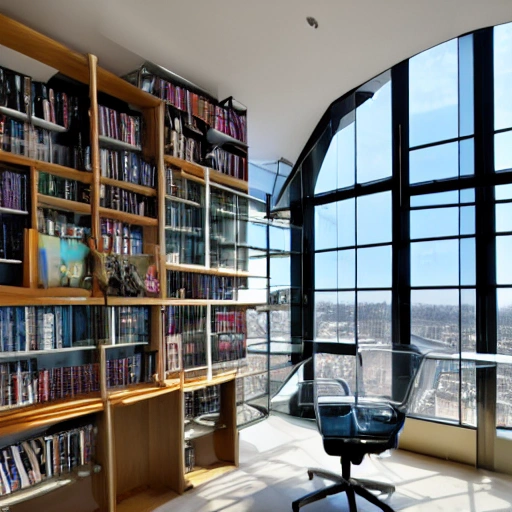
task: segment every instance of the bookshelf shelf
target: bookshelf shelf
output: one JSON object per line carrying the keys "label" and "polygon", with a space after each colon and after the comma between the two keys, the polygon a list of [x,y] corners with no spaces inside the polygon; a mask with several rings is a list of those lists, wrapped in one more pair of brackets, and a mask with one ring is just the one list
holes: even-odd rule
{"label": "bookshelf shelf", "polygon": [[67,132],[67,129],[63,126],[41,119],[37,117],[33,116],[29,119],[29,116],[25,113],[6,107],[0,105],[0,113],[16,119],[23,122],[27,122],[31,121],[32,125],[52,131],[59,133]]}
{"label": "bookshelf shelf", "polygon": [[91,214],[91,204],[82,203],[61,198],[57,197],[49,196],[38,193],[37,196],[37,201],[39,206],[42,206],[71,212],[75,212],[84,214],[89,215]]}
{"label": "bookshelf shelf", "polygon": [[101,177],[101,184],[123,188],[123,189],[143,195],[150,197],[157,197],[157,191],[153,188],[140,185],[125,181],[113,179],[105,177]]}
{"label": "bookshelf shelf", "polygon": [[35,166],[39,172],[43,172],[66,179],[72,180],[87,184],[91,184],[93,179],[92,173],[85,171],[80,171],[55,164],[49,164],[44,162],[36,161]]}
{"label": "bookshelf shelf", "polygon": [[0,213],[6,214],[23,215],[28,215],[29,212],[27,211],[14,209],[2,207],[0,207]]}
{"label": "bookshelf shelf", "polygon": [[74,347],[70,347],[57,349],[41,350],[15,351],[17,352],[0,352],[0,360],[7,359],[18,358],[31,357],[39,355],[45,355],[60,354],[79,351],[95,350],[98,348],[95,346],[78,346]]}
{"label": "bookshelf shelf", "polygon": [[201,179],[205,179],[205,168],[197,163],[191,162],[169,155],[164,155],[164,161],[165,163],[179,168],[191,175]]}
{"label": "bookshelf shelf", "polygon": [[7,264],[21,264],[23,263],[22,260],[7,259],[1,258],[0,259],[0,263]]}
{"label": "bookshelf shelf", "polygon": [[142,150],[141,146],[136,145],[132,144],[113,138],[102,135],[99,135],[98,138],[101,146],[110,148],[115,149],[131,151],[135,151],[138,152]]}
{"label": "bookshelf shelf", "polygon": [[218,184],[237,189],[242,191],[248,194],[249,188],[248,182],[228,175],[212,169],[210,169],[210,180]]}
{"label": "bookshelf shelf", "polygon": [[139,305],[143,306],[145,305],[150,306],[154,305],[157,306],[162,304],[162,299],[155,297],[126,297],[108,296],[106,300],[106,305],[111,306],[128,306],[132,305],[135,306]]}
{"label": "bookshelf shelf", "polygon": [[125,498],[121,497],[117,504],[116,510],[119,512],[151,512],[161,506],[178,497],[179,495],[175,492],[165,488],[158,489],[150,488],[139,491]]}
{"label": "bookshelf shelf", "polygon": [[113,348],[117,348],[135,346],[145,346],[149,345],[149,342],[129,342],[125,343],[107,344],[105,344],[101,345],[106,349]]}
{"label": "bookshelf shelf", "polygon": [[168,263],[167,262],[166,267],[169,270],[198,273],[212,275],[216,275],[230,277],[261,277],[252,274],[249,272],[231,269],[219,268],[208,268],[197,265],[178,264]]}
{"label": "bookshelf shelf", "polygon": [[166,195],[165,198],[171,201],[186,204],[195,207],[200,208],[204,207],[201,204],[193,201],[177,197],[177,196],[170,195]]}
{"label": "bookshelf shelf", "polygon": [[229,472],[234,471],[238,467],[231,463],[218,462],[204,467],[195,466],[194,471],[186,474],[187,490],[200,486],[200,485]]}
{"label": "bookshelf shelf", "polygon": [[158,219],[124,212],[103,207],[99,207],[99,213],[101,217],[109,218],[130,224],[140,225],[141,226],[156,227],[158,224]]}
{"label": "bookshelf shelf", "polygon": [[92,394],[78,398],[68,399],[42,404],[38,404],[7,410],[0,412],[0,435],[3,436],[30,429],[50,425],[81,416],[95,413],[103,410],[103,402],[97,392]]}
{"label": "bookshelf shelf", "polygon": [[108,399],[112,406],[127,406],[145,400],[156,398],[179,389],[179,383],[175,383],[175,386],[156,386],[152,384],[140,384],[123,389],[112,389],[108,394]]}

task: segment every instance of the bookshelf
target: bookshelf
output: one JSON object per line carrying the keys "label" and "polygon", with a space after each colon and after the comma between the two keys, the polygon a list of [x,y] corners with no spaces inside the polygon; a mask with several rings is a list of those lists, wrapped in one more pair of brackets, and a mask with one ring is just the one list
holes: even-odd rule
{"label": "bookshelf", "polygon": [[[17,73],[29,99],[25,104],[18,98],[0,108],[0,121],[10,120],[10,146],[0,140],[0,171],[20,175],[20,204],[0,204],[0,218],[17,219],[17,254],[0,254],[0,386],[18,387],[10,402],[0,404],[0,468],[3,462],[1,450],[42,436],[94,425],[95,452],[85,468],[68,470],[58,478],[49,478],[9,494],[0,485],[0,507],[9,506],[11,511],[47,510],[149,511],[191,488],[238,466],[238,435],[236,421],[236,377],[245,362],[245,312],[267,301],[263,293],[250,291],[252,281],[261,277],[251,269],[248,223],[250,216],[247,175],[246,108],[230,99],[222,103],[198,90],[190,99],[190,109],[153,95],[102,68],[94,55],[82,55],[1,14],[0,44],[48,67],[48,79]],[[185,402],[190,393],[203,396],[213,390],[220,399],[217,409],[185,419]],[[195,463],[187,470],[185,445],[193,442]],[[115,278],[119,276],[131,285],[116,286]],[[197,293],[206,282],[212,291]],[[185,152],[177,152],[176,142],[184,144]],[[190,357],[199,346],[201,358]]]}

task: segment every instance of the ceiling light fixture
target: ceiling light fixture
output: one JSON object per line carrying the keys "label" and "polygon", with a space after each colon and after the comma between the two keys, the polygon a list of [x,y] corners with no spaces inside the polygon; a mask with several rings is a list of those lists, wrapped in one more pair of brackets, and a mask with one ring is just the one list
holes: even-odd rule
{"label": "ceiling light fixture", "polygon": [[306,19],[309,25],[314,28],[317,29],[319,25],[317,21],[314,17],[308,16]]}

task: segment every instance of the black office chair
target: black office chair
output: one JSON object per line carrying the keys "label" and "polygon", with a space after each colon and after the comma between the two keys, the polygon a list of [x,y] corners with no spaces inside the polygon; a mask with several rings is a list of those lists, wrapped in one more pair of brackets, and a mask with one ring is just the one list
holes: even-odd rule
{"label": "black office chair", "polygon": [[380,454],[397,446],[399,434],[405,422],[407,404],[412,384],[424,357],[414,346],[397,346],[385,348],[375,346],[360,349],[356,356],[339,356],[332,354],[315,354],[313,358],[315,375],[314,380],[301,383],[299,390],[299,401],[303,407],[314,405],[317,424],[327,454],[341,457],[341,475],[315,468],[308,469],[308,475],[311,480],[315,475],[334,482],[331,486],[313,492],[293,502],[293,512],[297,512],[301,507],[337,493],[346,492],[350,512],[357,512],[355,493],[364,498],[385,512],[393,512],[392,508],[377,497],[374,492],[389,497],[395,490],[393,485],[363,479],[351,478],[351,466],[360,464],[366,454]]}

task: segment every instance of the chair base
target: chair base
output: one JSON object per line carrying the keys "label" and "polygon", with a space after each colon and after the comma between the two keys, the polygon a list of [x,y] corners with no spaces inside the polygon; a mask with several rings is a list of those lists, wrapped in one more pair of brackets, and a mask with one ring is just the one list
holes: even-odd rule
{"label": "chair base", "polygon": [[350,512],[357,512],[357,508],[355,498],[355,494],[359,495],[380,509],[385,512],[395,512],[392,508],[369,491],[378,491],[381,495],[391,496],[395,490],[395,486],[389,484],[363,479],[344,478],[343,476],[322,469],[312,468],[308,470],[308,476],[311,481],[315,475],[316,476],[335,482],[334,484],[325,488],[317,490],[293,502],[292,507],[293,512],[298,512],[300,508],[306,505],[320,500],[332,495],[345,492],[347,496]]}

